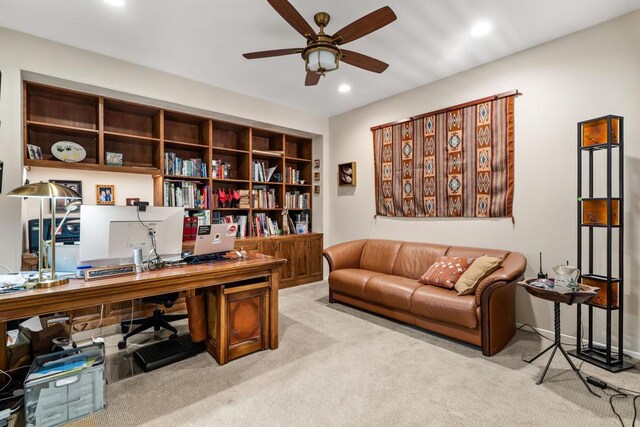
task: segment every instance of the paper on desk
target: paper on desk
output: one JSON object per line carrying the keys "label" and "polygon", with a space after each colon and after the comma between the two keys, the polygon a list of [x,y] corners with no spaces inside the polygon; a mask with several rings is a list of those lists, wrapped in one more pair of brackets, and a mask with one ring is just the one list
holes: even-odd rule
{"label": "paper on desk", "polygon": [[15,285],[24,284],[27,280],[27,278],[19,274],[13,274],[11,275],[0,275],[0,286],[5,285]]}
{"label": "paper on desk", "polygon": [[35,316],[21,323],[20,324],[21,327],[25,328],[34,332],[37,332],[42,330],[43,329],[41,321],[39,316]]}
{"label": "paper on desk", "polygon": [[18,329],[14,329],[16,330],[11,330],[7,331],[7,346],[15,345],[18,340],[19,332],[19,330]]}

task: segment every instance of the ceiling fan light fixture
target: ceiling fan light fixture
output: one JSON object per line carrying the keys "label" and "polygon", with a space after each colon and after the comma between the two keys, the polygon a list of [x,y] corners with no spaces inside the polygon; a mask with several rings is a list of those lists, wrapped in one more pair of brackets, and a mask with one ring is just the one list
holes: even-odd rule
{"label": "ceiling fan light fixture", "polygon": [[306,71],[321,74],[339,69],[339,54],[335,49],[323,46],[319,46],[305,51],[305,65]]}

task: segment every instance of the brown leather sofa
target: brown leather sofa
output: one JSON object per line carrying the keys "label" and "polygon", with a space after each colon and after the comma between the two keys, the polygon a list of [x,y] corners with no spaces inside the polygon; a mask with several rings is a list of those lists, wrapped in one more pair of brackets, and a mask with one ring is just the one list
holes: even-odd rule
{"label": "brown leather sofa", "polygon": [[[522,254],[503,250],[462,247],[434,244],[371,239],[352,241],[335,245],[324,250],[323,254],[329,263],[329,299],[331,303],[338,301],[373,312],[481,347],[484,355],[491,356],[500,351],[510,340],[515,332],[515,282],[521,278],[526,268],[526,259]],[[456,291],[421,284],[418,280],[437,258],[444,255],[477,257],[484,254],[503,258],[502,266],[479,283],[474,294],[458,296]]]}

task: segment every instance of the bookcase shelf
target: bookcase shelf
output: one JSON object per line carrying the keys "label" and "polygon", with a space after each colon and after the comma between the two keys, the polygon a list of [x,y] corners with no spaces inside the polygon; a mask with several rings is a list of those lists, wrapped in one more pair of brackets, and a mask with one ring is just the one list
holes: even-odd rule
{"label": "bookcase shelf", "polygon": [[[208,208],[185,208],[186,215],[198,211],[208,211],[212,219],[217,215],[243,215],[247,217],[247,238],[256,237],[254,214],[259,214],[263,220],[267,218],[282,230],[284,202],[290,192],[307,195],[310,209],[290,209],[297,214],[311,213],[312,195],[312,139],[208,118],[136,103],[32,83],[24,82],[25,165],[30,166],[121,173],[149,174],[154,177],[154,206],[165,205],[165,182],[172,184],[174,189],[183,185],[208,190]],[[51,146],[58,141],[71,141],[81,145],[88,155],[82,162],[68,163],[57,160],[51,153]],[[166,163],[180,158],[183,163],[197,158],[206,166],[206,176],[185,176],[173,173]],[[256,161],[264,168],[275,168],[274,173],[278,180],[284,181],[288,170],[306,183],[255,180],[253,176]],[[236,191],[249,196],[249,207],[219,206],[218,196],[224,193],[229,194]],[[276,205],[272,208],[252,208],[251,196],[252,190],[269,190]],[[38,145],[41,149],[43,159],[29,159],[26,144]],[[122,154],[122,165],[107,165],[107,152]],[[214,162],[223,173],[226,166],[227,177],[220,177],[214,173]],[[189,174],[193,169],[194,161],[189,167]],[[312,218],[309,214],[309,232]],[[194,175],[202,173],[199,169]]]}

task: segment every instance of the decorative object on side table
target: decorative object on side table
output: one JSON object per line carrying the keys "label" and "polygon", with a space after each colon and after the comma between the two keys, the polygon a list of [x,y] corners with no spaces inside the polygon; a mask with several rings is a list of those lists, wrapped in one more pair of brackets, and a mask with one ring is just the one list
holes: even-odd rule
{"label": "decorative object on side table", "polygon": [[560,303],[571,305],[575,303],[579,304],[586,303],[594,297],[597,293],[597,289],[577,283],[573,286],[574,291],[570,291],[568,286],[556,287],[555,279],[539,279],[535,278],[517,283],[526,289],[529,294],[539,298],[554,302],[554,340],[553,344],[529,360],[523,359],[526,363],[531,363],[550,350],[554,349],[537,383],[538,385],[542,383],[558,348],[573,370],[587,388],[591,394],[600,397],[591,389],[578,369],[572,361],[561,343]]}
{"label": "decorative object on side table", "polygon": [[111,152],[106,152],[105,154],[106,160],[106,164],[109,166],[123,166],[123,153]]}
{"label": "decorative object on side table", "polygon": [[338,186],[356,186],[356,162],[351,162],[338,165]]}
{"label": "decorative object on side table", "polygon": [[[13,190],[6,195],[14,197],[36,198],[40,199],[40,210],[38,231],[39,235],[38,266],[38,277],[35,285],[39,287],[51,287],[68,283],[68,278],[56,278],[55,267],[56,220],[55,209],[51,211],[51,248],[51,268],[46,268],[45,263],[46,250],[44,250],[44,239],[43,235],[44,221],[44,212],[45,200],[52,199],[82,199],[82,196],[73,190],[58,184],[41,182],[33,184],[27,184]],[[49,273],[49,277],[45,277],[45,273]]]}
{"label": "decorative object on side table", "polygon": [[115,185],[96,185],[96,204],[101,205],[115,205]]}
{"label": "decorative object on side table", "polygon": [[84,148],[80,145],[74,142],[70,141],[58,141],[52,145],[51,149],[53,156],[62,161],[66,162],[75,163],[80,162],[86,158],[86,152]]}
{"label": "decorative object on side table", "polygon": [[[56,180],[50,179],[49,182],[69,188],[77,193],[82,196],[82,181],[68,180]],[[66,207],[75,199],[63,199],[59,198],[55,200],[55,205],[56,213],[61,213],[66,211]],[[53,198],[50,206],[50,210],[53,209],[54,201]]]}

